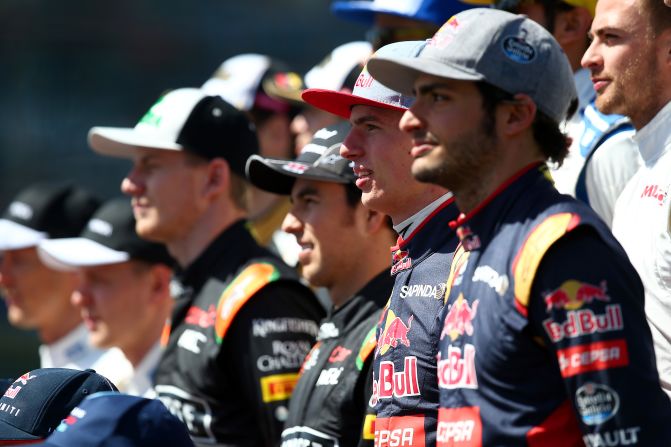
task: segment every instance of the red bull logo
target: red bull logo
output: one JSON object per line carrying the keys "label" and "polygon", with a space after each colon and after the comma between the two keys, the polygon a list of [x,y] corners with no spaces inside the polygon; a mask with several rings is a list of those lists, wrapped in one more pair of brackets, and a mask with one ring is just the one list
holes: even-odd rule
{"label": "red bull logo", "polygon": [[580,308],[585,304],[589,304],[596,300],[603,302],[609,302],[610,298],[607,294],[607,288],[606,281],[602,281],[597,287],[593,285],[574,280],[567,280],[557,289],[547,294],[544,299],[546,304],[546,308],[548,312],[553,308],[558,309],[575,310]]}
{"label": "red bull logo", "polygon": [[417,358],[413,356],[404,358],[403,370],[397,370],[393,362],[389,361],[384,361],[380,362],[378,374],[379,379],[373,379],[373,389],[368,405],[374,408],[381,399],[388,399],[421,395],[420,390],[417,372]]}
{"label": "red bull logo", "polygon": [[402,250],[398,249],[392,255],[392,262],[395,263],[400,261],[407,257],[410,253],[406,250]]}
{"label": "red bull logo", "polygon": [[[27,385],[27,382],[35,377],[34,375],[30,375],[30,372],[29,372],[22,375],[14,382],[13,386],[9,387],[4,394],[4,396],[10,399],[14,399],[18,394],[22,388],[22,387]],[[17,382],[21,384],[22,385],[18,385]]]}
{"label": "red bull logo", "polygon": [[463,388],[478,389],[478,384],[475,363],[476,350],[473,345],[466,343],[463,350],[459,347],[449,345],[447,352],[447,358],[443,359],[439,352],[437,359],[438,361],[438,379],[440,388],[451,389]]}
{"label": "red bull logo", "polygon": [[408,336],[412,324],[413,316],[412,314],[409,318],[407,324],[391,310],[389,310],[387,316],[385,324],[377,343],[377,350],[376,355],[384,355],[389,349],[397,347],[399,343],[407,347],[411,346]]}
{"label": "red bull logo", "polygon": [[479,300],[474,300],[472,308],[462,294],[460,294],[455,302],[451,305],[444,321],[444,325],[440,337],[441,340],[449,336],[452,341],[463,335],[473,335],[474,328],[472,322],[476,315]]}

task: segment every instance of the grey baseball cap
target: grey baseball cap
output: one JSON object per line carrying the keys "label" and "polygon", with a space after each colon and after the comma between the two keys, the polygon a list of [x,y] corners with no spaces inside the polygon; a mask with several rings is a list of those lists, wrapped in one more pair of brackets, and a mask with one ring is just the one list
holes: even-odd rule
{"label": "grey baseball cap", "polygon": [[524,16],[487,8],[477,8],[464,11],[450,18],[428,42],[417,58],[401,57],[378,57],[369,61],[367,67],[372,76],[386,86],[405,94],[411,94],[415,80],[421,73],[451,79],[470,81],[483,81],[512,94],[524,93],[530,96],[542,112],[557,122],[564,120],[572,102],[578,98],[572,71],[566,55],[551,34],[540,25]]}
{"label": "grey baseball cap", "polygon": [[[383,85],[371,76],[366,65],[357,79],[352,93],[314,88],[305,90],[302,95],[303,100],[313,106],[349,120],[352,107],[356,105],[365,105],[396,110],[405,110],[411,105],[414,99],[411,95],[404,95]],[[390,44],[381,48],[372,55],[367,63],[380,57],[393,59],[398,58],[415,58],[426,45],[426,41],[403,41]]]}
{"label": "grey baseball cap", "polygon": [[254,186],[273,193],[284,195],[290,194],[296,178],[344,184],[355,182],[356,177],[351,166],[351,162],[340,155],[340,147],[351,128],[350,124],[344,120],[334,125],[320,129],[315,133],[311,142],[304,146],[298,157],[294,160],[289,160],[269,158],[253,155],[247,160],[247,177]]}

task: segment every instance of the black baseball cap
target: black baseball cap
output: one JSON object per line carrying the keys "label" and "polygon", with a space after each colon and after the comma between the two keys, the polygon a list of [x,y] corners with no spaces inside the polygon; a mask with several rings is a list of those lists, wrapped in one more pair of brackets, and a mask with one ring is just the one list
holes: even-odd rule
{"label": "black baseball cap", "polygon": [[75,446],[96,447],[190,447],[194,445],[190,437],[186,425],[168,411],[164,404],[158,400],[116,393],[98,393],[83,400],[44,442],[36,445],[51,447],[71,447]]}
{"label": "black baseball cap", "polygon": [[203,90],[192,88],[181,88],[169,92],[160,98],[140,120],[134,128],[94,127],[90,130],[88,136],[89,144],[93,150],[104,155],[128,158],[132,158],[138,149],[154,149],[180,151],[184,150],[209,159],[224,158],[238,175],[244,176],[246,159],[251,155],[258,153],[258,141],[254,127],[245,114],[234,107],[219,96],[206,94]]}
{"label": "black baseball cap", "polygon": [[0,399],[0,441],[18,441],[39,440],[47,437],[60,423],[85,397],[101,391],[118,391],[115,385],[105,377],[90,369],[84,371],[64,368],[42,368],[25,373],[15,380]]}
{"label": "black baseball cap", "polygon": [[39,256],[45,264],[55,269],[68,271],[81,267],[115,264],[131,260],[140,260],[151,263],[160,263],[172,266],[174,262],[163,244],[148,241],[139,237],[135,229],[135,220],[131,204],[128,198],[121,197],[106,201],[92,217],[79,237],[73,238],[52,239],[41,241],[38,247]]}
{"label": "black baseball cap", "polygon": [[314,135],[310,143],[304,146],[299,156],[294,160],[267,158],[256,155],[251,156],[247,162],[247,177],[253,185],[259,188],[276,194],[289,195],[296,178],[300,178],[345,184],[354,183],[356,179],[350,161],[340,156],[340,147],[352,126],[346,120],[334,125],[318,130]]}
{"label": "black baseball cap", "polygon": [[6,209],[0,219],[0,251],[27,248],[36,246],[42,239],[74,236],[80,233],[93,213],[100,205],[99,200],[86,190],[73,184],[60,182],[42,182],[31,185],[19,192]]}

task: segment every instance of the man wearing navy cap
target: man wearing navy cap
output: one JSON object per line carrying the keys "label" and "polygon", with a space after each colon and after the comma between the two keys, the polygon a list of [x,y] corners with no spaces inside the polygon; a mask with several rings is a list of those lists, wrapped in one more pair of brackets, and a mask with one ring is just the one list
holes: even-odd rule
{"label": "man wearing navy cap", "polygon": [[531,445],[536,446],[671,445],[671,406],[660,386],[650,332],[644,315],[642,284],[620,245],[616,242],[605,223],[586,205],[556,191],[549,177],[546,161],[561,162],[567,151],[567,141],[558,124],[577,107],[577,94],[570,65],[556,40],[542,26],[526,17],[492,9],[472,9],[452,17],[415,58],[392,56],[369,61],[369,71],[382,83],[417,97],[400,122],[401,128],[414,138],[412,172],[415,178],[451,188],[462,214],[450,224],[461,238],[449,274],[438,352],[440,399],[437,445]]}
{"label": "man wearing navy cap", "polygon": [[49,238],[75,236],[79,234],[88,220],[99,205],[99,201],[83,188],[64,182],[40,182],[24,188],[10,203],[0,220],[0,287],[8,310],[7,315],[10,324],[19,328],[36,330],[42,343],[39,349],[41,367],[66,367],[80,369],[91,367],[104,352],[91,347],[87,341],[87,335],[78,312],[70,303],[70,297],[76,285],[76,275],[54,270],[43,264],[38,257],[37,246],[41,241]]}
{"label": "man wearing navy cap", "polygon": [[77,272],[80,280],[72,296],[72,302],[81,312],[81,316],[88,330],[90,343],[99,348],[112,348],[96,362],[95,367],[113,381],[120,391],[128,394],[143,395],[153,387],[152,379],[161,353],[159,342],[163,327],[170,314],[172,303],[170,288],[173,261],[163,245],[144,240],[138,237],[135,231],[135,220],[130,202],[127,198],[117,198],[108,201],[95,213],[79,237],[54,239],[42,241],[38,248],[38,253],[45,264],[57,270]]}
{"label": "man wearing navy cap", "polygon": [[448,19],[455,14],[473,6],[459,0],[335,0],[331,6],[331,11],[338,17],[349,20],[365,23],[371,27],[367,34],[374,50],[391,43],[401,41],[424,40],[432,36],[435,31]]}
{"label": "man wearing navy cap", "polygon": [[[287,403],[298,377],[298,363],[293,360],[306,354],[317,333],[317,323],[323,314],[323,309],[308,288],[299,283],[295,272],[253,240],[247,225],[245,164],[249,156],[257,152],[257,140],[252,126],[244,114],[218,96],[209,96],[200,89],[177,89],[163,96],[134,128],[94,127],[89,134],[90,146],[100,153],[133,159],[133,167],[121,184],[123,192],[130,196],[136,221],[136,230],[141,237],[165,244],[178,265],[173,286],[176,300],[170,324],[165,328],[166,347],[156,372],[155,391],[168,408],[186,423],[197,445],[271,446],[277,442],[287,413]],[[259,368],[259,360],[268,356],[276,360],[267,368]]]}
{"label": "man wearing navy cap", "polygon": [[24,373],[11,383],[0,399],[0,445],[14,445],[33,444],[53,433],[60,423],[76,405],[89,396],[99,392],[118,392],[113,383],[103,376],[90,369],[83,371],[65,368],[41,368]]}
{"label": "man wearing navy cap", "polygon": [[292,206],[282,225],[283,230],[295,236],[301,248],[299,259],[303,276],[313,286],[327,288],[332,304],[329,315],[322,321],[318,338],[302,368],[302,372],[290,402],[289,413],[282,436],[282,446],[311,445],[373,446],[372,417],[366,416],[371,390],[370,375],[375,344],[374,329],[393,286],[393,280],[388,273],[389,249],[394,240],[394,233],[385,214],[365,208],[361,203],[361,192],[354,184],[356,178],[348,160],[340,156],[340,145],[350,129],[349,123],[342,122],[338,125],[320,129],[296,160],[282,160],[251,156],[247,166],[248,178],[258,187],[279,194],[290,195]]}

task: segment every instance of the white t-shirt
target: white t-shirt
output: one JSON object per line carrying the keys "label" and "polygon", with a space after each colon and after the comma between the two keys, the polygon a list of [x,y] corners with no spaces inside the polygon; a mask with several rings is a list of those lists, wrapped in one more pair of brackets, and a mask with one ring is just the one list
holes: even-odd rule
{"label": "white t-shirt", "polygon": [[57,341],[47,345],[41,345],[39,348],[40,366],[43,368],[68,368],[81,370],[91,368],[100,358],[106,351],[98,349],[91,346],[88,341],[88,332],[84,325],[79,326]]}

